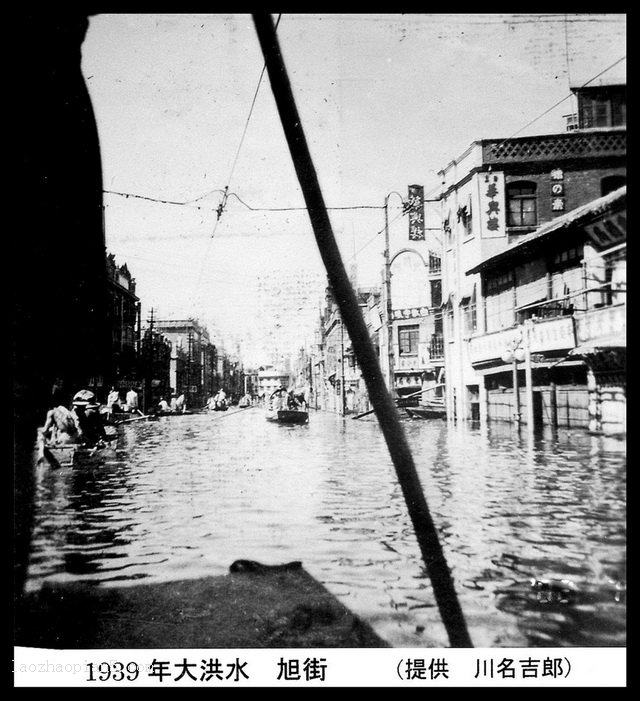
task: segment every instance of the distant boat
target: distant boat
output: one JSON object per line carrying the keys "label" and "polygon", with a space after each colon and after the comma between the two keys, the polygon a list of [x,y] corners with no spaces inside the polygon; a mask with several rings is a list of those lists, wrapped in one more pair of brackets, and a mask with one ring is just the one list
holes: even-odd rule
{"label": "distant boat", "polygon": [[288,424],[303,424],[308,422],[309,418],[308,412],[300,409],[292,409],[288,410],[278,410],[274,412],[268,412],[267,419],[271,421],[275,421],[279,423]]}
{"label": "distant boat", "polygon": [[267,420],[284,424],[291,424],[298,425],[307,423],[309,419],[308,411],[299,406],[295,407],[289,406],[283,408],[283,401],[289,396],[285,388],[281,388],[272,392],[267,405],[266,416]]}

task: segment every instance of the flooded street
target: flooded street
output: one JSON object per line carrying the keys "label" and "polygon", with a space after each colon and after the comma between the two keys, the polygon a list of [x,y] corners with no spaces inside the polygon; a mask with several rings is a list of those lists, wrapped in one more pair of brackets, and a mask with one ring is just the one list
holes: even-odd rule
{"label": "flooded street", "polygon": [[[307,426],[285,426],[266,422],[262,408],[170,417],[123,425],[117,455],[101,466],[54,469],[39,467],[28,590],[38,589],[45,581],[79,581],[107,586],[164,581],[224,574],[235,559],[248,559],[272,565],[297,560],[349,608],[369,622],[380,636],[396,647],[448,647],[448,642],[391,461],[376,419],[355,420],[312,410]],[[510,425],[495,425],[488,431],[438,421],[404,421],[418,471],[455,583],[474,647],[620,646],[626,644],[625,599],[626,535],[626,442],[576,432],[538,437],[532,445]]]}

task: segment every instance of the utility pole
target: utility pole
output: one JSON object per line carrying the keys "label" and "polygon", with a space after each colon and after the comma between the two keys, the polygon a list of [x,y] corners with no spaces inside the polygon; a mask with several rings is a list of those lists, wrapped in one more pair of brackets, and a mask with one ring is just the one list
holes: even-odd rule
{"label": "utility pole", "polygon": [[[187,361],[186,384],[187,385],[186,390],[188,405],[190,407],[192,403],[191,390],[192,358],[193,346],[193,332],[189,330],[187,340],[188,338],[188,352]],[[177,388],[175,393],[178,394]]]}
{"label": "utility pole", "polygon": [[146,358],[145,377],[145,384],[143,396],[143,412],[147,413],[148,410],[151,405],[152,381],[154,372],[155,362],[155,351],[154,324],[155,320],[153,307],[151,307],[147,321],[148,325],[148,337]]}
{"label": "utility pole", "polygon": [[388,356],[387,365],[388,371],[387,382],[389,393],[393,396],[395,388],[394,385],[394,363],[393,340],[393,324],[392,311],[391,288],[391,269],[388,214],[388,203],[391,192],[385,198],[384,210],[385,222],[384,231],[385,237],[384,260],[385,258],[384,275],[385,301],[385,323],[387,335],[387,346]]}
{"label": "utility pole", "polygon": [[344,416],[346,413],[346,404],[345,381],[344,353],[344,323],[341,317],[340,321],[341,331],[341,414]]}
{"label": "utility pole", "polygon": [[518,368],[517,361],[514,354],[512,365],[513,390],[514,394],[514,418],[515,422],[519,425],[521,421],[521,414],[519,390],[518,375]]}
{"label": "utility pole", "polygon": [[533,404],[532,368],[531,361],[531,329],[534,322],[530,319],[524,320],[523,331],[524,361],[525,369],[526,396],[527,410],[527,430],[530,435],[534,429]]}

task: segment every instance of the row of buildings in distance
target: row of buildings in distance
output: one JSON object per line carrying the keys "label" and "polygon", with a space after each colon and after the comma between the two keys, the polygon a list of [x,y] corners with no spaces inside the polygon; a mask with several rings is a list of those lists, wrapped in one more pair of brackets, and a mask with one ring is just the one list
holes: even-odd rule
{"label": "row of buildings in distance", "polygon": [[[440,230],[413,238],[410,220],[408,236],[390,241],[386,253],[389,265],[379,287],[362,289],[353,282],[383,370],[395,397],[406,402],[441,403],[447,419],[459,421],[516,421],[533,428],[553,427],[584,428],[596,433],[625,434],[626,427],[626,85],[592,85],[574,90],[579,111],[568,119],[566,133],[477,141],[440,171],[442,187],[438,200]],[[370,408],[365,386],[334,300],[328,295],[313,349],[297,361],[298,382],[311,385],[315,407],[343,413],[365,412]],[[408,276],[416,295],[411,304],[394,298],[400,272]]]}
{"label": "row of buildings in distance", "polygon": [[220,343],[213,342],[207,329],[195,319],[164,320],[156,318],[152,309],[144,325],[141,318],[141,302],[136,293],[136,282],[126,264],[118,265],[113,254],[107,254],[106,260],[108,293],[107,322],[111,332],[110,366],[104,375],[90,378],[88,385],[103,402],[111,387],[115,387],[123,399],[130,387],[138,390],[141,410],[146,411],[155,406],[163,398],[169,402],[172,396],[184,394],[187,407],[203,407],[208,399],[221,388],[234,398],[239,398],[245,390],[243,369],[239,355],[226,352]]}

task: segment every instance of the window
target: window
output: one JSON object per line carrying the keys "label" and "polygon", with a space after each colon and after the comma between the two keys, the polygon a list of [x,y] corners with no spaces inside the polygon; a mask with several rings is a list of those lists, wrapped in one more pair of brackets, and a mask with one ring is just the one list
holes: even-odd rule
{"label": "window", "polygon": [[605,177],[601,181],[601,195],[603,196],[618,189],[626,184],[626,176],[618,175],[614,175]]}
{"label": "window", "polygon": [[441,280],[430,280],[431,296],[431,307],[439,307],[442,303],[442,291]]}
{"label": "window", "polygon": [[401,356],[414,355],[418,355],[419,325],[413,325],[409,326],[402,326],[398,328],[399,353]]}
{"label": "window", "polygon": [[518,182],[507,185],[507,226],[534,227],[537,225],[536,184],[528,182]]}
{"label": "window", "polygon": [[580,128],[586,129],[604,127],[626,126],[626,97],[623,91],[615,90],[589,96],[582,94],[578,95]]}
{"label": "window", "polygon": [[580,265],[583,255],[583,245],[578,245],[556,252],[553,256],[550,266],[553,270],[563,269]]}
{"label": "window", "polygon": [[472,231],[472,219],[471,200],[469,197],[467,204],[458,208],[457,213],[457,218],[459,222],[461,222],[463,229],[463,233],[465,237],[471,236]]}
{"label": "window", "polygon": [[513,286],[513,271],[509,271],[504,273],[495,275],[485,278],[485,294],[489,295],[498,293]]}

